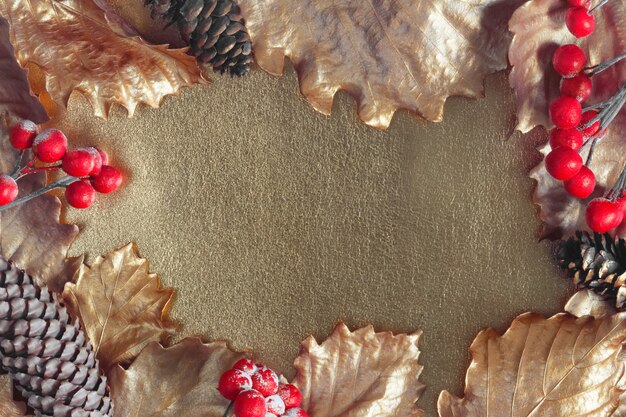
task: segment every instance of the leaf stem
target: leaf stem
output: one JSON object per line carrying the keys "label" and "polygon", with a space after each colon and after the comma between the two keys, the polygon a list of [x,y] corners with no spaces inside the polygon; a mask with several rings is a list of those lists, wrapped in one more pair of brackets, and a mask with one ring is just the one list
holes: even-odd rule
{"label": "leaf stem", "polygon": [[70,176],[66,176],[46,186],[39,189],[6,205],[0,207],[0,212],[17,206],[27,202],[48,192],[54,189],[59,188],[65,187],[74,182],[79,180],[78,178]]}

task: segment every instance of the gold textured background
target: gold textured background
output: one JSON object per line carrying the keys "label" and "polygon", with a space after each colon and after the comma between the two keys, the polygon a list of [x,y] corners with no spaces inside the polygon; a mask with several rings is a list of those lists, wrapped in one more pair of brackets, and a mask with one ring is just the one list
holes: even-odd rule
{"label": "gold textured background", "polygon": [[96,256],[133,240],[166,284],[179,292],[172,313],[184,326],[184,333],[232,340],[237,348],[253,348],[260,358],[290,376],[299,341],[311,333],[323,339],[340,318],[352,327],[371,322],[379,330],[402,332],[424,329],[421,361],[425,366],[423,381],[429,386],[419,405],[434,417],[436,398],[443,388],[461,393],[470,343],[478,330],[491,325],[503,331],[516,314],[529,310],[552,313],[561,309],[567,286],[555,268],[548,243],[535,241],[539,224],[529,197],[532,185],[526,175],[538,137],[508,137],[513,125],[514,102],[503,73],[488,79],[486,100],[449,99],[443,124],[428,124],[400,112],[387,133],[368,128],[356,119],[352,100],[339,94],[332,118],[319,115],[299,97],[293,69],[281,79],[256,71],[241,81],[218,76],[214,84],[186,90],[181,96],[167,99],[161,109],[142,109],[132,120],[117,106],[108,122],[94,118],[85,99],[73,94],[67,114],[60,114],[55,122],[66,129],[73,142],[97,144],[108,150],[129,175],[123,191],[100,199],[91,210],[67,212],[67,219],[84,227],[71,252]]}

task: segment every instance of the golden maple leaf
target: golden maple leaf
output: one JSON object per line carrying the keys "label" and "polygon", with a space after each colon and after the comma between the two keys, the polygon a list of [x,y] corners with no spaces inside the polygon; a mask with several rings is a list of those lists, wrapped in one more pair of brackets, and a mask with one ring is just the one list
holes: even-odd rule
{"label": "golden maple leaf", "polygon": [[45,77],[46,90],[56,102],[65,105],[72,91],[77,90],[86,96],[93,106],[97,116],[106,117],[112,104],[119,103],[132,115],[140,102],[157,108],[164,96],[178,93],[180,88],[203,81],[200,70],[193,58],[180,49],[172,50],[163,45],[150,45],[140,38],[109,9],[104,10],[95,3],[102,4],[100,0],[5,0],[0,3],[0,14],[9,21],[11,38],[17,58],[22,66],[34,65],[40,69]]}
{"label": "golden maple leaf", "polygon": [[204,344],[198,339],[188,339],[166,349],[157,343],[151,343],[140,353],[127,370],[116,365],[109,374],[113,400],[115,404],[115,415],[124,416],[163,417],[197,416],[210,417],[222,417],[230,402],[219,394],[217,387],[220,376],[243,356],[229,349],[225,342],[216,342]]}
{"label": "golden maple leaf", "polygon": [[465,399],[458,398],[445,391],[441,393],[438,403],[439,417],[480,417],[485,416],[516,417],[611,416],[619,406],[620,397],[625,391],[625,365],[622,351],[626,336],[626,315],[622,314],[597,318],[589,316],[578,318],[568,314],[559,314],[547,319],[538,314],[526,313],[515,319],[508,330],[501,336],[493,329],[482,331],[473,342],[470,349],[473,359],[466,376]]}
{"label": "golden maple leaf", "polygon": [[354,0],[339,2],[332,0],[239,0],[253,44],[256,62],[265,70],[275,75],[282,75],[285,55],[292,61],[299,77],[301,91],[315,109],[325,114],[330,114],[334,95],[340,90],[345,90],[357,100],[358,114],[366,124],[380,128],[388,128],[395,110],[407,109],[433,121],[441,121],[446,98],[455,95],[478,97],[484,93],[483,80],[485,76],[507,67],[506,53],[511,40],[506,25],[511,14],[523,1],[478,0],[470,2],[392,0],[388,1]]}
{"label": "golden maple leaf", "polygon": [[169,322],[167,315],[174,291],[162,288],[158,277],[154,274],[149,273],[149,265],[147,260],[139,257],[134,246],[130,244],[102,257],[98,257],[90,268],[83,264],[79,270],[76,283],[68,283],[63,293],[63,299],[74,314],[79,317],[84,329],[90,340],[103,369],[108,370],[111,366],[134,358],[145,346],[154,341],[161,341],[173,332],[176,326]]}
{"label": "golden maple leaf", "polygon": [[[565,24],[565,14],[568,4],[560,0],[533,0],[518,9],[511,18],[510,29],[515,34],[510,50],[509,58],[513,68],[510,75],[510,84],[516,91],[518,124],[517,129],[526,132],[537,126],[551,127],[548,111],[549,103],[558,96],[560,77],[552,68],[551,61],[553,53],[559,45],[578,43],[587,54],[589,67],[626,52],[626,34],[621,23],[626,15],[626,1],[611,1],[594,13],[597,23],[594,33],[583,40],[577,40],[568,31]],[[538,182],[532,198],[540,208],[539,214],[544,224],[543,235],[551,237],[567,236],[578,230],[589,230],[584,219],[584,211],[587,201],[572,197],[564,190],[562,182],[549,176],[542,161],[529,175]],[[609,127],[606,137],[597,145],[590,168],[594,171],[597,181],[597,191],[590,198],[597,197],[613,185],[626,162],[624,150],[626,131],[626,113],[621,112]],[[626,63],[622,62],[593,77],[593,93],[586,104],[602,102],[616,92],[626,81]],[[551,149],[546,145],[541,150],[544,155]],[[620,228],[617,233],[622,235],[626,228]]]}
{"label": "golden maple leaf", "polygon": [[15,402],[13,399],[12,379],[7,375],[2,375],[0,378],[0,417],[21,417],[26,415],[26,408],[24,404]]}
{"label": "golden maple leaf", "polygon": [[313,417],[363,417],[420,416],[423,412],[414,405],[425,387],[417,380],[423,368],[418,362],[419,352],[417,345],[421,333],[393,335],[391,332],[375,333],[372,326],[365,327],[351,333],[345,324],[341,323],[335,329],[331,336],[320,345],[311,336],[302,343],[300,356],[294,361],[297,374],[293,384],[298,386],[303,395],[302,407]]}

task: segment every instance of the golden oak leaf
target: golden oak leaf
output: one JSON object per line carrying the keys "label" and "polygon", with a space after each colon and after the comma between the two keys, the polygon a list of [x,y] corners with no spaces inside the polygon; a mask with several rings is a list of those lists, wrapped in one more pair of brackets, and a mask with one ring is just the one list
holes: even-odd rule
{"label": "golden oak leaf", "polygon": [[185,339],[176,345],[166,348],[157,343],[151,343],[140,353],[127,370],[119,366],[114,366],[109,375],[116,416],[169,417],[189,416],[200,417],[222,417],[230,403],[217,392],[219,377],[243,356],[230,350],[224,341],[204,344],[198,339]]}
{"label": "golden oak leaf", "polygon": [[194,59],[180,49],[172,50],[163,45],[150,45],[134,33],[108,7],[105,11],[95,3],[101,0],[5,0],[0,3],[0,14],[9,20],[11,39],[21,66],[36,65],[45,75],[47,91],[56,102],[65,105],[72,91],[77,90],[86,96],[93,106],[97,116],[106,117],[112,104],[117,103],[124,105],[131,117],[140,102],[157,108],[164,96],[178,93],[180,88],[203,81],[200,70]]}
{"label": "golden oak leaf", "polygon": [[2,375],[0,378],[0,417],[22,417],[26,415],[26,406],[22,403],[18,403],[13,400],[13,391],[11,378],[7,375]]}
{"label": "golden oak leaf", "polygon": [[130,244],[102,257],[98,257],[90,268],[83,264],[79,270],[76,283],[67,283],[62,297],[69,307],[80,319],[85,331],[91,342],[103,369],[107,370],[113,365],[132,359],[150,342],[163,340],[173,332],[175,327],[168,319],[168,312],[174,291],[162,288],[158,276],[150,273],[148,261],[139,257],[134,246]]}
{"label": "golden oak leaf", "polygon": [[[74,225],[60,224],[61,203],[58,198],[50,195],[43,195],[17,207],[0,212],[0,255],[9,260],[32,275],[39,277],[43,284],[47,284],[53,291],[61,291],[65,282],[72,278],[73,274],[71,267],[73,263],[66,260],[67,251],[78,233],[78,227]],[[11,147],[8,137],[8,132],[4,124],[0,122],[0,173],[11,173],[19,153]],[[41,173],[27,176],[19,181],[20,195],[25,195],[45,185],[46,181],[45,174]]]}
{"label": "golden oak leaf", "polygon": [[[567,3],[560,0],[533,0],[518,9],[510,20],[510,28],[514,35],[509,56],[513,68],[510,75],[511,86],[515,89],[517,102],[518,129],[525,133],[537,126],[551,127],[548,112],[549,103],[558,96],[560,78],[552,68],[551,61],[553,53],[559,45],[577,42],[587,54],[589,66],[597,65],[626,51],[626,31],[622,23],[626,17],[626,1],[611,1],[594,13],[597,23],[594,33],[586,39],[577,41],[566,28],[564,19]],[[589,200],[601,195],[611,187],[624,166],[626,155],[623,151],[626,137],[626,113],[622,111],[609,127],[606,137],[597,145],[590,168],[594,171],[597,181],[596,192],[585,201],[572,197],[564,190],[562,182],[553,179],[547,172],[543,162],[533,169],[530,176],[538,182],[533,195],[533,200],[540,208],[540,217],[544,223],[543,235],[553,237],[567,236],[578,230],[589,230],[584,219],[584,209]],[[586,103],[596,103],[605,100],[616,92],[626,81],[626,63],[622,62],[593,77],[594,86],[592,95]],[[545,156],[551,149],[546,145],[540,150]],[[618,234],[626,230],[618,229]],[[586,158],[586,151],[581,155]]]}
{"label": "golden oak leaf", "polygon": [[501,337],[493,328],[480,332],[472,344],[470,349],[473,359],[466,376],[465,399],[460,399],[445,391],[441,393],[438,403],[439,417],[479,417],[486,416],[509,417],[612,416],[619,405],[619,399],[625,390],[623,345],[626,340],[626,316],[622,314],[597,319],[589,316],[577,318],[568,314],[559,314],[547,319],[538,314],[526,313],[515,319],[508,330]]}
{"label": "golden oak leaf", "polygon": [[419,352],[417,345],[421,333],[393,335],[391,332],[375,333],[371,325],[351,333],[344,323],[337,326],[329,338],[320,345],[311,336],[302,343],[300,356],[295,360],[296,376],[294,382],[300,389],[303,395],[302,407],[313,417],[351,417],[420,416],[423,412],[414,405],[425,387],[417,380],[423,368],[418,362]]}
{"label": "golden oak leaf", "polygon": [[395,110],[407,109],[433,121],[441,121],[446,97],[457,95],[476,97],[483,94],[483,79],[487,75],[507,67],[506,53],[511,40],[506,25],[511,14],[524,0],[474,0],[470,1],[352,0],[339,2],[335,0],[239,0],[253,44],[256,62],[265,70],[275,75],[282,75],[285,55],[292,61],[299,77],[301,91],[315,109],[330,115],[334,94],[343,89],[356,99],[359,115],[366,124],[380,128],[388,128]]}

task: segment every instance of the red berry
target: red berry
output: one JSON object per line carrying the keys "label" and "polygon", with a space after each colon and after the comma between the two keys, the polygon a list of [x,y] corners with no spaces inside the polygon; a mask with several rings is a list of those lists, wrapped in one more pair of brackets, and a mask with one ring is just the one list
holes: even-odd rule
{"label": "red berry", "polygon": [[241,370],[235,369],[230,369],[222,374],[219,381],[217,389],[223,397],[229,400],[234,400],[242,391],[252,389],[252,382],[250,376]]}
{"label": "red berry", "polygon": [[552,62],[554,69],[561,75],[565,77],[572,77],[578,74],[584,67],[587,61],[585,54],[581,48],[574,44],[568,44],[558,47],[553,55]]}
{"label": "red berry", "polygon": [[37,125],[33,122],[29,120],[21,120],[12,127],[10,131],[10,142],[13,147],[17,149],[27,149],[31,147],[35,138],[37,135]]}
{"label": "red berry", "polygon": [[548,173],[556,179],[566,181],[578,174],[582,166],[582,159],[576,151],[566,147],[558,147],[550,152],[545,159],[545,163]]}
{"label": "red berry", "polygon": [[95,200],[95,190],[86,180],[79,180],[68,185],[65,191],[65,198],[69,205],[75,208],[84,209],[92,205]]}
{"label": "red berry", "polygon": [[550,118],[557,127],[564,129],[577,127],[580,123],[582,111],[581,104],[574,98],[565,96],[561,96],[553,101],[550,107]]}
{"label": "red berry", "polygon": [[267,409],[264,396],[256,390],[247,390],[240,393],[236,398],[234,402],[233,410],[235,417],[266,417]]}
{"label": "red berry", "polygon": [[583,165],[578,173],[573,177],[565,182],[564,185],[565,190],[572,196],[583,199],[589,197],[594,191],[596,183],[596,179],[592,170]]}
{"label": "red berry", "polygon": [[103,165],[99,174],[91,177],[91,183],[97,192],[102,193],[109,193],[114,191],[119,188],[122,183],[123,179],[121,172],[117,169],[108,165]]}
{"label": "red berry", "polygon": [[68,175],[76,177],[82,177],[90,175],[94,168],[96,159],[93,153],[86,148],[79,148],[68,151],[63,157],[62,162],[62,168]]}
{"label": "red berry", "polygon": [[[588,127],[581,130],[582,135],[587,138],[595,135],[600,129],[600,121],[598,120]],[[580,124],[581,128],[590,121],[598,115],[598,112],[594,110],[588,110],[582,114]]]}
{"label": "red berry", "polygon": [[68,142],[66,136],[60,131],[56,129],[47,129],[36,137],[33,143],[33,151],[36,157],[43,162],[50,163],[60,160],[64,155],[67,149]]}
{"label": "red berry", "polygon": [[572,97],[576,99],[580,102],[586,101],[589,97],[591,93],[592,89],[592,80],[588,77],[584,75],[580,74],[575,76],[571,78],[564,78],[561,83],[560,89],[561,95],[568,96]]}
{"label": "red berry", "polygon": [[596,198],[589,203],[586,209],[585,216],[588,226],[595,232],[600,233],[604,233],[616,227],[621,223],[622,217],[620,211],[619,205],[605,198]]}
{"label": "red berry", "polygon": [[282,417],[308,417],[308,414],[303,409],[299,408],[292,408],[287,410],[285,414],[284,413]]}
{"label": "red berry", "polygon": [[581,132],[576,129],[565,129],[553,128],[550,133],[550,145],[553,150],[560,146],[568,147],[574,150],[578,150],[582,145],[583,141],[583,137]]}
{"label": "red berry", "polygon": [[282,398],[278,395],[273,395],[266,398],[267,411],[275,415],[281,416],[285,412],[286,406]]}
{"label": "red berry", "polygon": [[587,6],[589,2],[589,0],[568,0],[568,4],[573,7],[580,7]]}
{"label": "red berry", "polygon": [[280,386],[278,390],[278,394],[285,403],[286,408],[290,408],[297,407],[301,404],[302,400],[302,394],[296,386],[292,384],[286,384]]}
{"label": "red berry", "polygon": [[259,391],[262,395],[267,396],[273,395],[277,393],[279,383],[279,379],[275,372],[270,369],[266,367],[262,367],[252,375],[252,383],[253,389]]}
{"label": "red berry", "polygon": [[594,31],[595,27],[595,19],[593,15],[589,13],[588,9],[584,7],[572,7],[567,12],[565,18],[566,26],[572,34],[578,38],[586,37]]}
{"label": "red berry", "polygon": [[16,182],[13,178],[8,175],[0,175],[0,206],[6,205],[14,201],[18,194],[18,186]]}
{"label": "red berry", "polygon": [[240,370],[250,375],[254,374],[257,370],[257,367],[251,359],[247,358],[242,358],[235,363],[232,368]]}
{"label": "red berry", "polygon": [[84,148],[93,156],[94,160],[94,166],[92,170],[89,174],[89,175],[94,176],[99,174],[101,170],[101,169],[104,164],[102,156],[103,152],[98,149],[94,147],[87,147],[89,148]]}

